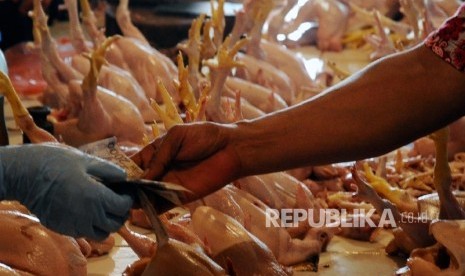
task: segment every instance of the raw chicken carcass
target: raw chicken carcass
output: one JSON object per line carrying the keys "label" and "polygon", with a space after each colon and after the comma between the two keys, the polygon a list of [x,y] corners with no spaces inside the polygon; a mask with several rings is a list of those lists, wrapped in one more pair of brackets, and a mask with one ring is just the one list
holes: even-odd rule
{"label": "raw chicken carcass", "polygon": [[[121,68],[111,64],[103,66],[98,77],[98,82],[99,86],[103,87],[128,100],[135,105],[141,114],[145,122],[152,122],[157,119],[156,113],[151,107],[148,99],[143,89],[132,75],[127,71]],[[85,75],[90,70],[90,65],[87,59],[82,56],[75,56],[72,60],[73,68],[77,69],[81,74]]]}
{"label": "raw chicken carcass", "polygon": [[143,34],[133,23],[130,16],[129,5],[129,0],[120,0],[119,4],[116,10],[116,20],[119,27],[124,36],[133,38],[137,39],[142,43],[149,45],[148,41]]}
{"label": "raw chicken carcass", "polygon": [[[323,228],[319,229],[315,228],[308,231],[303,239],[293,239],[284,227],[271,223],[269,227],[266,223],[274,219],[269,212],[269,210],[262,209],[256,205],[259,200],[255,198],[251,200],[252,195],[243,196],[246,192],[240,190],[233,186],[227,186],[213,194],[206,197],[205,202],[211,207],[215,206],[221,212],[228,213],[230,206],[238,206],[241,212],[237,212],[236,216],[240,217],[235,221],[242,221],[244,228],[268,246],[280,264],[285,265],[291,265],[303,262],[317,256],[324,250],[332,235],[332,234]],[[244,217],[240,218],[241,214]]]}
{"label": "raw chicken carcass", "polygon": [[194,230],[201,239],[206,241],[206,243],[210,248],[212,258],[223,267],[226,268],[228,273],[234,275],[290,275],[277,261],[268,247],[253,235],[246,230],[235,220],[221,212],[206,206],[201,206],[196,209],[192,216],[192,221]]}
{"label": "raw chicken carcass", "polygon": [[[173,98],[178,102],[180,100],[173,82],[177,75],[177,68],[171,60],[156,49],[147,44],[140,36],[136,38],[123,36],[117,41],[109,47],[105,57],[108,62],[128,71],[138,82],[143,89],[148,99],[152,98],[156,100],[160,100],[160,96],[156,88],[158,79],[161,79]],[[83,22],[86,30],[90,37],[94,39],[94,45],[100,45],[105,39],[105,35],[98,29],[94,15],[87,0],[81,0],[81,5],[83,16]],[[128,4],[123,2],[119,7],[118,23],[125,24],[120,27],[126,31],[128,28],[127,24],[130,19],[126,4]],[[135,29],[129,32],[134,33]],[[131,24],[131,28],[136,27]]]}
{"label": "raw chicken carcass", "polygon": [[[67,109],[71,116],[64,121],[54,121],[54,134],[58,137],[62,137],[64,142],[73,146],[77,146],[112,136],[116,136],[119,142],[125,142],[138,145],[142,143],[145,127],[143,118],[136,106],[124,97],[117,95],[113,92],[97,85],[99,71],[104,62],[103,56],[107,47],[117,38],[115,37],[105,41],[102,46],[94,51],[91,59],[94,65],[98,63],[99,67],[92,67],[84,81],[85,85],[81,87],[79,73],[65,64],[62,60],[53,53],[53,44],[47,29],[45,27],[40,29],[43,37],[48,37],[42,40],[44,63],[44,76],[52,87],[56,88],[56,92],[60,97],[61,105]],[[38,2],[35,17],[39,24],[45,24],[45,15]],[[45,52],[51,55],[46,57]],[[51,64],[47,60],[52,60]],[[66,80],[64,84],[61,80]]]}
{"label": "raw chicken carcass", "polygon": [[141,145],[145,131],[144,122],[140,113],[134,105],[126,99],[117,95],[110,91],[101,87],[82,91],[79,82],[71,82],[70,85],[72,95],[82,97],[83,103],[82,107],[77,118],[71,118],[64,121],[58,121],[54,123],[54,134],[58,137],[62,137],[64,142],[73,146],[78,146],[113,136],[117,137],[119,143],[127,143],[135,145]]}
{"label": "raw chicken carcass", "polygon": [[308,1],[299,1],[291,8],[284,6],[284,10],[289,10],[279,31],[273,30],[278,36],[282,36],[287,38],[279,38],[278,41],[291,46],[296,46],[311,43],[314,39],[311,32],[317,26],[316,42],[319,49],[323,51],[338,51],[342,50],[342,38],[346,30],[349,19],[349,10],[346,5],[337,0],[312,0]]}
{"label": "raw chicken carcass", "polygon": [[288,75],[274,66],[272,64],[249,55],[238,53],[237,58],[238,62],[242,62],[244,66],[238,67],[236,75],[239,77],[268,88],[279,95],[290,105],[294,101],[295,93],[292,82]]}
{"label": "raw chicken carcass", "polygon": [[364,9],[372,11],[375,10],[388,17],[392,17],[393,16],[398,12],[399,8],[399,1],[397,0],[374,0],[370,1],[362,0],[341,0],[341,2],[350,2]]}
{"label": "raw chicken carcass", "polygon": [[[438,243],[434,246],[424,249],[420,249],[413,251],[407,262],[407,265],[409,269],[410,275],[414,276],[421,275],[465,275],[465,257],[464,253],[465,243],[465,220],[440,220],[432,223],[430,227],[430,231]],[[450,259],[449,265],[445,268],[441,268],[434,262],[438,257],[438,250],[443,249],[443,246],[447,252]],[[420,253],[429,253],[424,251],[433,249],[430,254],[426,254],[426,258]]]}
{"label": "raw chicken carcass", "polygon": [[426,2],[432,2],[432,4],[436,6],[446,13],[446,17],[449,17],[453,15],[457,10],[461,4],[462,1],[456,0],[431,0]]}
{"label": "raw chicken carcass", "polygon": [[[251,104],[266,113],[270,113],[287,107],[288,105],[280,95],[274,92],[267,88],[262,86],[240,78],[232,77],[228,77],[225,82],[225,84],[228,89],[226,89],[227,93],[232,90],[233,91],[239,91],[242,97],[248,101]],[[234,96],[229,93],[228,96]]]}
{"label": "raw chicken carcass", "polygon": [[[52,276],[59,275],[87,275],[87,261],[80,249],[75,239],[55,233],[42,226],[37,218],[19,211],[1,210],[0,215],[2,222],[0,240],[0,272],[15,272],[21,275],[48,275]],[[5,275],[18,275],[13,273]]]}
{"label": "raw chicken carcass", "polygon": [[[180,98],[172,81],[177,77],[177,69],[173,62],[157,50],[149,46],[142,43],[138,40],[133,38],[122,37],[115,44],[121,51],[127,67],[133,76],[139,83],[143,87],[147,97],[157,100],[161,100],[159,93],[156,88],[158,79],[162,80],[163,83],[175,101],[180,103]],[[113,61],[109,60],[110,64]]]}
{"label": "raw chicken carcass", "polygon": [[[98,79],[98,85],[106,88],[127,99],[135,105],[141,113],[145,122],[153,122],[156,118],[154,110],[150,106],[149,99],[147,98],[143,89],[131,74],[126,70],[111,64],[104,64],[100,72]],[[85,39],[79,20],[77,9],[77,0],[66,0],[65,3],[68,10],[70,24],[70,38],[73,45],[77,52],[77,54],[67,59],[73,68],[79,72],[80,79],[90,71],[90,65],[88,59],[83,55],[87,55],[91,50],[90,42]],[[45,36],[44,39],[52,39],[48,36]],[[48,51],[47,55],[52,55],[52,53]],[[53,42],[45,42],[50,44]],[[53,47],[50,51],[54,51]]]}
{"label": "raw chicken carcass", "polygon": [[430,221],[411,216],[407,217],[400,213],[396,206],[389,201],[381,198],[373,188],[364,180],[361,177],[358,173],[354,167],[352,171],[353,178],[356,184],[357,189],[356,198],[361,201],[371,203],[378,213],[381,214],[389,209],[395,221],[399,227],[397,234],[395,231],[395,239],[386,247],[386,251],[393,251],[399,248],[409,253],[413,249],[432,245],[434,241],[428,231]]}
{"label": "raw chicken carcass", "polygon": [[173,239],[170,239],[163,247],[158,249],[155,255],[151,259],[145,258],[137,262],[126,270],[124,275],[130,276],[143,275],[149,276],[182,275],[205,276],[225,276],[226,274],[224,270],[217,264],[211,260],[208,256],[201,252],[197,251],[193,247]]}
{"label": "raw chicken carcass", "polygon": [[303,89],[307,87],[311,87],[315,85],[306,68],[304,62],[304,57],[300,54],[298,54],[290,50],[286,47],[282,45],[264,40],[261,40],[260,47],[264,51],[265,55],[264,60],[275,66],[277,69],[281,70],[286,73],[289,77],[293,85],[295,91],[298,93]]}

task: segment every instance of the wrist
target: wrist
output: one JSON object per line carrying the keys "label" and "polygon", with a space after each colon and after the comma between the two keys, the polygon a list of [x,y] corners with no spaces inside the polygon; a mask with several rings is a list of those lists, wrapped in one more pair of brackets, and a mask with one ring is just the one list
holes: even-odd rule
{"label": "wrist", "polygon": [[257,126],[257,124],[251,121],[246,120],[235,123],[235,127],[230,130],[230,140],[239,161],[240,167],[240,176],[246,176],[270,172],[274,167],[273,162],[274,164],[272,149],[276,147],[276,141],[275,141],[272,133],[269,133],[270,129]]}

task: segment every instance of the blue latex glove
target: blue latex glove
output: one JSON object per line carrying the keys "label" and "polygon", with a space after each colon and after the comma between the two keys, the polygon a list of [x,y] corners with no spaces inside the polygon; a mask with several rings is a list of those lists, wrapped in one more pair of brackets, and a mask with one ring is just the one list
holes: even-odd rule
{"label": "blue latex glove", "polygon": [[126,174],[122,168],[101,159],[90,156],[76,149],[55,144],[33,144],[29,145],[0,147],[0,181],[0,199],[18,200],[40,219],[41,223],[47,227],[60,233],[76,237],[86,237],[96,240],[101,240],[119,229],[128,217],[130,208],[133,202],[130,196],[117,194],[93,178],[96,177],[105,181],[120,181],[126,179]]}

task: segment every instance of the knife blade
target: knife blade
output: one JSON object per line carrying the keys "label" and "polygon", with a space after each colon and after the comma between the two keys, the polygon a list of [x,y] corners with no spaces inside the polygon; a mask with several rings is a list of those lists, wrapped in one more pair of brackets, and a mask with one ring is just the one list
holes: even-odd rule
{"label": "knife blade", "polygon": [[141,189],[137,189],[137,194],[141,205],[146,214],[150,221],[152,229],[156,237],[158,248],[160,248],[168,242],[169,238],[166,230],[158,216],[158,214],[154,206],[147,196],[145,192]]}

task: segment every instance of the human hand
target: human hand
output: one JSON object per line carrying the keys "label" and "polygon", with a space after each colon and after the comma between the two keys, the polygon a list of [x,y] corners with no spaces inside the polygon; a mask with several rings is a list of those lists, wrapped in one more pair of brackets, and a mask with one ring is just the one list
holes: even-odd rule
{"label": "human hand", "polygon": [[220,188],[239,177],[240,167],[240,161],[233,144],[232,145],[229,133],[233,126],[214,124],[216,123],[193,123],[195,124],[177,125],[170,129],[167,134],[159,138],[136,154],[132,158],[140,167],[146,171],[144,178],[149,179],[158,179],[182,185],[186,188],[194,193],[186,196],[189,201],[202,197]]}
{"label": "human hand", "polygon": [[118,195],[97,181],[94,177],[107,181],[120,181],[126,179],[126,173],[119,167],[103,160],[91,156],[71,147],[67,148],[57,144],[34,144],[30,145],[12,146],[0,148],[0,177],[3,181],[3,186],[0,185],[0,195],[2,199],[17,200],[28,208],[33,214],[37,215],[43,225],[57,232],[75,237],[86,237],[96,240],[102,240],[112,232],[116,232],[127,219],[133,200],[127,195]]}

